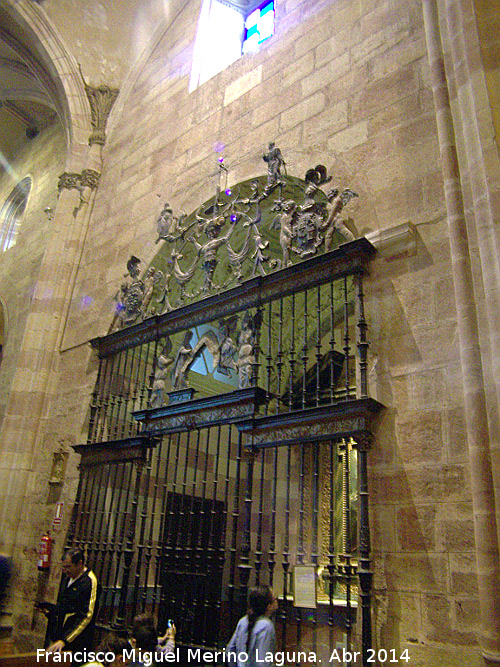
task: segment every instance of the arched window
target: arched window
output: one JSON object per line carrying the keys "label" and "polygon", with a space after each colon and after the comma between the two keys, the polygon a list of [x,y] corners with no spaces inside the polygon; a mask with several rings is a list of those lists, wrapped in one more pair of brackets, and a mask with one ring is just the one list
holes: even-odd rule
{"label": "arched window", "polygon": [[28,176],[19,182],[12,191],[5,202],[0,214],[0,250],[3,252],[15,245],[17,235],[26,207],[32,183],[32,179]]}

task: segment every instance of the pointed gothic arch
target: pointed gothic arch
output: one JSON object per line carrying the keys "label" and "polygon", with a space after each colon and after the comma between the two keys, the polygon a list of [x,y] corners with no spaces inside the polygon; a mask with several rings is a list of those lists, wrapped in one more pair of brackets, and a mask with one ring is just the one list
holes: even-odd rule
{"label": "pointed gothic arch", "polygon": [[13,1],[6,0],[0,9],[1,25],[8,25],[10,29],[0,28],[1,37],[20,54],[34,72],[46,90],[61,121],[66,137],[67,146],[66,169],[71,172],[79,169],[88,152],[88,138],[91,127],[90,105],[85,90],[85,85],[76,61],[66,46],[62,38],[41,6],[26,0]]}

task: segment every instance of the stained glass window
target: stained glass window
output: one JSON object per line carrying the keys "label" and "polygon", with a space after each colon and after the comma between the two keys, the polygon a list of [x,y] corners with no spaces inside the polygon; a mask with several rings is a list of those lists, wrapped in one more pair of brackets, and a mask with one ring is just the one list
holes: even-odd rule
{"label": "stained glass window", "polygon": [[189,87],[190,92],[237,60],[243,54],[253,51],[263,42],[274,34],[274,1],[267,1],[246,15],[240,4],[229,0],[203,0],[198,26],[193,56],[193,62]]}
{"label": "stained glass window", "polygon": [[245,20],[245,35],[243,43],[243,54],[254,50],[263,42],[269,38],[274,34],[274,1],[265,3],[253,11]]}

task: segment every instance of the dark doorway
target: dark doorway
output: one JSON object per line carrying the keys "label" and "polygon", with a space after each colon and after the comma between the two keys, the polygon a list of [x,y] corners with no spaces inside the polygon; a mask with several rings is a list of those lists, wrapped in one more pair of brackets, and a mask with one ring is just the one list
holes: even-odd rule
{"label": "dark doorway", "polygon": [[220,604],[222,592],[222,577],[224,562],[220,555],[224,553],[225,520],[224,503],[220,501],[168,492],[164,538],[164,554],[162,572],[162,604],[160,604],[158,626],[162,632],[166,626],[167,619],[172,618],[182,639],[198,645],[214,645],[220,612]]}

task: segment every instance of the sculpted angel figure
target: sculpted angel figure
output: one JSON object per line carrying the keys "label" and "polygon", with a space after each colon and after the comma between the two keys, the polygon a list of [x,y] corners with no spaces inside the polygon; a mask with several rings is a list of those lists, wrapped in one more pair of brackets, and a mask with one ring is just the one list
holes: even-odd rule
{"label": "sculpted angel figure", "polygon": [[151,299],[153,295],[153,291],[156,284],[163,280],[164,276],[163,272],[154,268],[155,267],[149,267],[144,278],[144,285],[145,285],[142,308],[143,317],[146,315]]}
{"label": "sculpted angel figure", "polygon": [[193,350],[190,342],[192,337],[192,333],[189,329],[185,334],[183,341],[176,354],[171,376],[172,380],[172,389],[175,390],[183,389],[188,387],[187,379],[186,376],[189,369],[189,366],[193,359]]}
{"label": "sculpted angel figure", "polygon": [[282,267],[285,268],[290,262],[290,248],[294,237],[293,224],[294,216],[298,205],[292,200],[286,200],[282,206],[282,211],[278,217],[278,221],[280,232],[280,243],[282,250]]}
{"label": "sculpted angel figure", "polygon": [[356,238],[352,231],[348,228],[344,221],[340,217],[342,210],[353,198],[359,196],[353,190],[346,188],[340,194],[338,188],[333,188],[327,192],[327,196],[329,204],[328,213],[326,220],[321,226],[320,231],[325,231],[325,253],[332,249],[334,233],[335,230],[339,231],[343,237],[350,241]]}
{"label": "sculpted angel figure", "polygon": [[202,257],[204,273],[204,292],[210,291],[213,285],[213,276],[218,263],[217,255],[220,247],[227,243],[234,230],[235,225],[231,223],[226,234],[222,236],[219,236],[221,225],[210,221],[205,228],[205,233],[209,240],[203,245],[198,242],[193,235],[190,239],[198,251],[198,255]]}
{"label": "sculpted angel figure", "polygon": [[183,214],[179,217],[175,216],[171,207],[167,201],[157,220],[157,229],[158,237],[155,243],[157,243],[161,240],[165,240],[172,242],[181,237],[186,230],[182,228],[182,223],[187,216]]}
{"label": "sculpted angel figure", "polygon": [[237,351],[237,347],[231,337],[231,334],[236,322],[236,318],[232,318],[226,321],[221,321],[220,336],[219,361],[218,360],[217,370],[221,373],[227,376],[231,375],[231,369],[236,371],[237,367],[233,357]]}
{"label": "sculpted angel figure", "polygon": [[128,276],[132,279],[130,283],[126,282],[122,282],[119,293],[114,297],[117,302],[117,313],[122,327],[128,326],[136,321],[142,314],[142,310],[145,286],[143,281],[139,278],[140,272],[139,265],[141,260],[132,254],[127,263]]}
{"label": "sculpted angel figure", "polygon": [[255,362],[255,352],[254,348],[255,344],[254,324],[251,316],[246,312],[242,322],[242,328],[238,337],[238,358],[237,363],[239,382],[239,388],[244,389],[250,387],[253,373],[253,366]]}
{"label": "sculpted angel figure", "polygon": [[150,407],[155,408],[162,407],[165,403],[165,395],[166,381],[170,373],[169,367],[172,363],[173,359],[170,355],[172,348],[172,343],[168,337],[167,341],[157,360],[150,401]]}
{"label": "sculpted angel figure", "polygon": [[269,245],[269,241],[263,239],[256,224],[252,224],[253,232],[253,236],[255,248],[254,252],[251,257],[254,261],[251,277],[255,276],[257,269],[262,275],[266,275],[263,264],[269,260],[268,256],[264,255],[264,250],[266,250]]}

